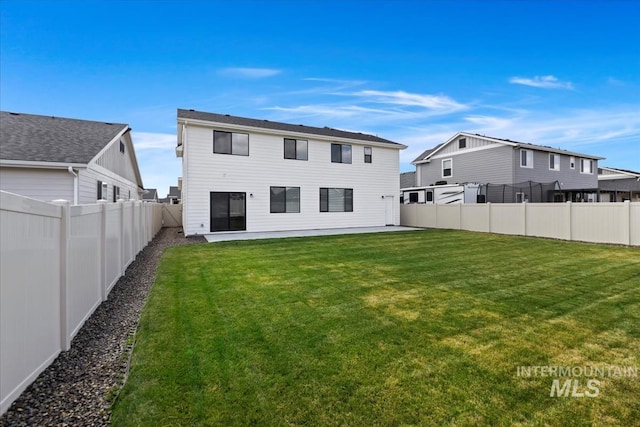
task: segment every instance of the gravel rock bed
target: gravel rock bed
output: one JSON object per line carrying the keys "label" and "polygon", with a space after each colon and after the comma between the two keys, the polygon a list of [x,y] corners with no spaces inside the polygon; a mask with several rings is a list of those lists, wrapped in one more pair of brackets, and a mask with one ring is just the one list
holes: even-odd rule
{"label": "gravel rock bed", "polygon": [[107,301],[103,302],[86,322],[73,340],[70,351],[61,353],[49,367],[29,386],[0,419],[0,426],[108,426],[110,418],[110,405],[124,383],[127,372],[134,336],[142,309],[155,278],[156,269],[162,254],[166,248],[173,246],[207,242],[203,237],[185,238],[180,228],[163,228],[147,247],[142,250],[113,288]]}

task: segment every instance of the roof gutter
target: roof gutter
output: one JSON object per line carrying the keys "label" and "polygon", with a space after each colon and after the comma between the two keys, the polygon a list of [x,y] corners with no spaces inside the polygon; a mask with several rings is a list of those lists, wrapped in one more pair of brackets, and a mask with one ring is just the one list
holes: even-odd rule
{"label": "roof gutter", "polygon": [[68,166],[68,167],[67,171],[71,174],[72,174],[74,178],[73,180],[74,184],[73,189],[73,195],[74,199],[73,204],[76,205],[78,204],[78,192],[79,186],[78,181],[79,179],[77,174],[74,170],[72,166]]}

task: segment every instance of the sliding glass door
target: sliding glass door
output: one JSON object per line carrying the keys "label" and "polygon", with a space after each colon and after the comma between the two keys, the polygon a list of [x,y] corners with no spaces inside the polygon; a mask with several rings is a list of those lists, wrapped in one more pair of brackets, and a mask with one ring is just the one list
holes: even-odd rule
{"label": "sliding glass door", "polygon": [[246,193],[242,192],[210,192],[210,232],[225,231],[237,231],[246,230]]}

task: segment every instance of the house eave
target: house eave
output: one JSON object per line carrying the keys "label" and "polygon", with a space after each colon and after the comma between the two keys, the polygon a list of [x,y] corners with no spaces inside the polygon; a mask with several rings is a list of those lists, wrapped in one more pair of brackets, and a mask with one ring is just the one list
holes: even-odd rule
{"label": "house eave", "polygon": [[16,160],[0,159],[0,166],[6,167],[21,168],[30,168],[53,169],[62,169],[67,170],[70,166],[74,168],[86,168],[87,164],[82,163],[64,162],[52,162],[34,161]]}
{"label": "house eave", "polygon": [[230,131],[243,131],[248,132],[282,136],[301,137],[308,139],[312,139],[330,142],[342,142],[360,145],[372,146],[396,149],[401,150],[405,149],[409,146],[397,143],[385,143],[363,139],[329,136],[305,132],[301,131],[299,132],[250,126],[216,122],[188,118],[178,118],[178,125],[185,125],[191,124],[209,128]]}

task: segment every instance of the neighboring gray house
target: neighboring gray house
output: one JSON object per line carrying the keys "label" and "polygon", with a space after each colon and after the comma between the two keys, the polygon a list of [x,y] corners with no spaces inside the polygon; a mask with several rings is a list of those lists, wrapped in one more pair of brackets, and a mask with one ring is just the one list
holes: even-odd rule
{"label": "neighboring gray house", "polygon": [[640,202],[640,172],[628,170],[605,167],[598,167],[598,184],[600,199],[601,202],[622,202],[628,200],[635,202]]}
{"label": "neighboring gray house", "polygon": [[89,204],[101,199],[113,202],[119,199],[130,199],[139,200],[143,191],[143,185],[128,125],[8,112],[0,112],[0,190],[6,191],[45,201],[64,199],[74,204]]}
{"label": "neighboring gray house", "polygon": [[415,187],[416,185],[416,172],[405,172],[400,174],[400,188],[404,188]]}
{"label": "neighboring gray house", "polygon": [[598,189],[597,162],[601,157],[567,151],[559,149],[463,132],[458,132],[447,141],[423,153],[412,162],[416,167],[416,186],[425,186],[445,183],[450,184],[470,182],[503,185],[503,194],[511,194],[511,199],[505,198],[504,202],[533,201],[528,189],[538,183],[545,184],[539,187],[545,189],[544,201],[595,201]]}
{"label": "neighboring gray house", "polygon": [[157,203],[158,201],[158,196],[157,189],[153,188],[148,188],[150,189],[145,189],[142,195],[142,200],[144,201]]}
{"label": "neighboring gray house", "polygon": [[167,203],[172,204],[177,204],[181,203],[181,191],[178,186],[170,186],[168,195],[167,196]]}

